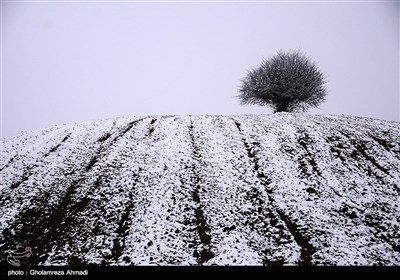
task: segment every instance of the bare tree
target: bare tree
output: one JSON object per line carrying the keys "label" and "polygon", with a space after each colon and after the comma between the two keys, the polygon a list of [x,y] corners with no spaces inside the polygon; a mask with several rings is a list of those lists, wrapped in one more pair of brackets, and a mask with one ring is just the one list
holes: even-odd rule
{"label": "bare tree", "polygon": [[325,100],[326,94],[326,79],[316,64],[312,62],[310,58],[299,51],[289,52],[280,51],[274,56],[264,61],[261,66],[248,72],[239,91],[240,93],[239,97],[242,104],[250,104],[267,105],[273,108],[274,112],[288,112],[305,111],[312,107],[316,107]]}

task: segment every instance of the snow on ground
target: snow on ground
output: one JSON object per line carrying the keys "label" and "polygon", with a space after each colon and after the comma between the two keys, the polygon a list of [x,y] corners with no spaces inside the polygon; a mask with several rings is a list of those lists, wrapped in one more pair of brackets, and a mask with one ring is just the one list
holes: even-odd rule
{"label": "snow on ground", "polygon": [[[262,116],[156,116],[115,119],[71,125],[62,125],[1,140],[0,173],[0,253],[15,249],[19,245],[32,247],[33,256],[23,262],[27,265],[137,265],[142,264],[215,265],[400,265],[399,195],[400,191],[400,123],[345,116],[319,116],[280,113]],[[0,261],[5,263],[5,252]]]}

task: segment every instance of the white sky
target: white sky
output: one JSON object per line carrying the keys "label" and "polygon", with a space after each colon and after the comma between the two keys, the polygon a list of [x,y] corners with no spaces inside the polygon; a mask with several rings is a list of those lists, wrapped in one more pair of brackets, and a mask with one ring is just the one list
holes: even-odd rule
{"label": "white sky", "polygon": [[124,116],[158,114],[248,114],[271,113],[269,107],[241,106],[236,96],[241,80],[248,70],[259,65],[263,58],[268,58],[279,50],[300,49],[313,58],[328,77],[328,100],[319,109],[310,112],[321,114],[347,114],[399,121],[399,1],[358,2],[246,3],[205,3],[71,2],[26,2],[1,1],[2,55],[2,84],[1,123],[2,137],[8,137],[23,131],[35,130],[57,124]]}

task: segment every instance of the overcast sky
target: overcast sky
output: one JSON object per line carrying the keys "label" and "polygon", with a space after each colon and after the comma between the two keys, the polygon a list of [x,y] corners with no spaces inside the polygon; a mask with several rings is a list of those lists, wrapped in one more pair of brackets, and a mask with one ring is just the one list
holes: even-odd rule
{"label": "overcast sky", "polygon": [[1,5],[2,55],[2,137],[14,136],[22,131],[34,130],[58,124],[125,116],[161,114],[249,114],[272,113],[268,107],[241,106],[236,96],[241,80],[248,70],[259,65],[264,58],[268,58],[279,50],[301,50],[313,58],[328,77],[328,99],[320,108],[310,112],[321,114],[345,114],[399,121],[399,5],[397,1],[358,2],[246,3],[193,3],[83,2],[63,3],[3,1]]}

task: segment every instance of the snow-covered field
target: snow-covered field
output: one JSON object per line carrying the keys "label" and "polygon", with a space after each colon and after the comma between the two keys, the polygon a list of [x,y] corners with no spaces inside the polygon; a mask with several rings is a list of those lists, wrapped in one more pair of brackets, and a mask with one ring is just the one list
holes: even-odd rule
{"label": "snow-covered field", "polygon": [[105,265],[169,264],[184,265],[374,265],[400,265],[400,123],[353,117],[280,114],[260,116],[164,116],[137,118],[122,118],[71,125],[62,125],[1,140],[0,176],[0,245],[1,263],[5,264],[6,250],[13,250],[19,245],[32,247],[32,256],[20,261],[26,265],[77,265],[82,264]]}

